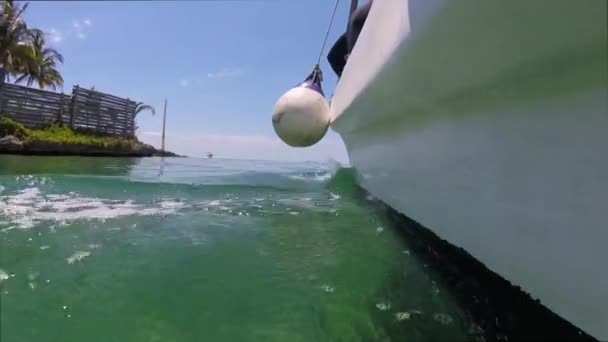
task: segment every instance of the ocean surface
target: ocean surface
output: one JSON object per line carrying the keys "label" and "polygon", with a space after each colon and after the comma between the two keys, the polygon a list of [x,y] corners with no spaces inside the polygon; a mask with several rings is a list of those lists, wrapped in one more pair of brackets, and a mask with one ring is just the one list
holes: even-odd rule
{"label": "ocean surface", "polygon": [[60,342],[161,341],[467,341],[476,327],[443,287],[432,269],[417,259],[387,220],[375,201],[356,187],[354,171],[335,163],[286,163],[211,159],[161,158],[137,159],[0,156],[0,341],[5,342],[56,341]]}

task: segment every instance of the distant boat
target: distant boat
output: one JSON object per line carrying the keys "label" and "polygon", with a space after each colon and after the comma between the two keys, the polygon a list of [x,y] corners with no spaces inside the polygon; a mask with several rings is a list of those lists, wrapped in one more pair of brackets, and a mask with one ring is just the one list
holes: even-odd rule
{"label": "distant boat", "polygon": [[527,291],[553,311],[598,339],[608,341],[608,275],[603,271],[608,255],[605,205],[608,201],[608,154],[600,151],[608,146],[606,42],[606,1],[466,1],[389,0],[375,1],[334,93],[331,103],[332,127],[344,139],[351,165],[360,173],[360,184],[375,197],[430,229],[441,238],[464,249],[493,271]]}
{"label": "distant boat", "polygon": [[213,158],[213,154],[211,152],[207,152],[206,155],[208,159],[212,159]]}

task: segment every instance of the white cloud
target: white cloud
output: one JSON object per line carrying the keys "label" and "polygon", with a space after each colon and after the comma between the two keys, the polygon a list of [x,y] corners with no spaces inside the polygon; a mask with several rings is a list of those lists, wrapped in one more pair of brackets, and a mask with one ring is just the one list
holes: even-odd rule
{"label": "white cloud", "polygon": [[223,68],[215,72],[211,72],[206,75],[210,79],[215,79],[220,80],[228,78],[232,78],[240,76],[245,73],[245,69],[241,68]]}
{"label": "white cloud", "polygon": [[[217,134],[181,134],[170,132],[166,136],[167,149],[180,154],[197,157],[204,157],[205,152],[211,152],[218,158],[252,159],[269,160],[289,160],[294,161],[334,159],[347,164],[348,158],[345,148],[341,140],[334,136],[326,136],[320,143],[308,148],[293,148],[286,145],[275,136],[261,135]],[[141,140],[155,146],[160,146],[161,133],[157,131],[147,131],[137,134]]]}
{"label": "white cloud", "polygon": [[184,88],[188,87],[190,83],[187,79],[182,79],[179,81],[179,85]]}
{"label": "white cloud", "polygon": [[71,33],[77,38],[82,40],[86,38],[91,26],[92,26],[92,22],[89,18],[82,20],[75,20],[72,22],[72,26]]}
{"label": "white cloud", "polygon": [[51,28],[46,34],[50,42],[57,44],[61,43],[63,41],[64,37],[62,32],[55,29],[56,28]]}

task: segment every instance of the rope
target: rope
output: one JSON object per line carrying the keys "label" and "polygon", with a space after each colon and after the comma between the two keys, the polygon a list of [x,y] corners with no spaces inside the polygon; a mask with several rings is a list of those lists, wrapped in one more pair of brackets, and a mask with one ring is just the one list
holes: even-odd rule
{"label": "rope", "polygon": [[319,65],[325,48],[330,31],[340,0],[336,0],[335,3],[334,9],[329,23],[325,37],[323,43],[317,62],[317,65]]}

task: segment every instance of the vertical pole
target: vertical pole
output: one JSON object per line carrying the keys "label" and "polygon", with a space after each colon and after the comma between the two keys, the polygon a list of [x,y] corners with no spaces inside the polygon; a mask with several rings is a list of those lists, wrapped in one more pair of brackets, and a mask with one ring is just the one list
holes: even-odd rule
{"label": "vertical pole", "polygon": [[163,122],[162,133],[161,149],[164,153],[165,149],[165,137],[166,119],[167,103],[167,99],[165,99],[164,106]]}
{"label": "vertical pole", "polygon": [[70,110],[70,125],[72,129],[75,129],[75,116],[78,115],[77,109],[78,99],[79,87],[77,84],[75,87],[74,85],[72,92],[72,96]]}

